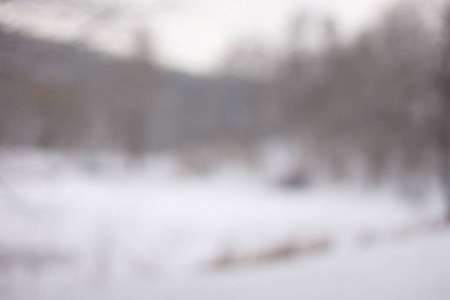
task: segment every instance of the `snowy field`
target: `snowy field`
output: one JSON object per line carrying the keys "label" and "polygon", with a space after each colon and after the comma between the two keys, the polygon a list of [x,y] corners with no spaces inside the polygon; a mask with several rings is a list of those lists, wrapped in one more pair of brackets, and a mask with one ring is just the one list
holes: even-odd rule
{"label": "snowy field", "polygon": [[0,157],[1,179],[0,200],[0,299],[347,299],[450,299],[450,264],[446,258],[450,252],[450,232],[439,225],[442,208],[438,193],[430,193],[426,200],[413,202],[405,200],[388,188],[368,191],[353,185],[316,183],[300,189],[285,189],[276,184],[270,172],[254,172],[240,166],[221,168],[207,175],[190,175],[180,171],[179,165],[168,156],[152,157],[134,167],[115,156],[94,160],[77,155],[20,151],[3,151]]}
{"label": "snowy field", "polygon": [[69,299],[197,299],[235,300],[241,299],[324,300],[333,299],[356,300],[362,299],[371,300],[421,300],[425,299],[448,300],[450,295],[450,264],[448,260],[450,245],[450,230],[445,230],[399,242],[382,244],[365,251],[351,251],[326,254],[305,259],[301,258],[283,261],[275,264],[240,270],[232,270],[217,274],[209,274],[192,278],[180,278],[168,281],[136,286],[127,286],[127,288],[110,286],[107,290],[94,295],[74,292]]}

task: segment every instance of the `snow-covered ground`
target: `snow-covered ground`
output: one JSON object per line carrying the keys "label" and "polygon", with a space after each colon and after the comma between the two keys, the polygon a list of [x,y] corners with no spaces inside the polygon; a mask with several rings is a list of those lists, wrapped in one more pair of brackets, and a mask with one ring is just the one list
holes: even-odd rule
{"label": "snow-covered ground", "polygon": [[447,300],[450,296],[450,264],[448,260],[450,248],[450,231],[446,230],[423,236],[419,236],[406,241],[386,243],[364,251],[350,251],[326,254],[305,259],[301,258],[283,261],[276,264],[255,267],[242,270],[232,270],[217,274],[208,274],[191,278],[185,278],[136,286],[118,287],[111,286],[95,295],[74,292],[68,299],[150,299],[154,300],[165,299],[197,299],[233,300],[238,299],[325,300],[332,299],[355,300],[363,299],[368,300]]}
{"label": "snow-covered ground", "polygon": [[126,166],[126,162],[114,156],[95,161],[80,156],[19,151],[0,154],[2,188],[0,192],[0,294],[7,299],[23,298],[66,299],[138,299],[312,299],[450,299],[450,289],[443,284],[450,274],[450,266],[445,259],[450,247],[450,233],[434,229],[442,211],[438,195],[430,194],[429,200],[410,204],[388,189],[368,191],[351,185],[318,184],[295,190],[286,190],[276,185],[268,174],[253,172],[241,166],[226,167],[204,176],[182,174],[174,160],[166,156],[152,157],[134,167]]}

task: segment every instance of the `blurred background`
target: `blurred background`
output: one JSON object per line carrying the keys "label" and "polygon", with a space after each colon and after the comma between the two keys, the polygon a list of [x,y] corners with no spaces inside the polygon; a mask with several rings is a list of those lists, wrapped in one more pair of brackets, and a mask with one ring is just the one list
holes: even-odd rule
{"label": "blurred background", "polygon": [[0,0],[0,299],[373,299],[450,299],[450,232],[447,225],[450,221],[450,2],[442,0],[334,0],[246,0]]}

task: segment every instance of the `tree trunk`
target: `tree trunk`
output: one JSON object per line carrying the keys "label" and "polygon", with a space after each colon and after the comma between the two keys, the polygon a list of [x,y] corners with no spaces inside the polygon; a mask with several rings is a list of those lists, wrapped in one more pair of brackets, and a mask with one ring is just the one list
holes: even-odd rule
{"label": "tree trunk", "polygon": [[444,195],[446,203],[445,221],[450,224],[450,147],[450,5],[446,12],[443,31],[444,33],[444,44],[442,56],[441,73],[440,79],[442,103],[440,121],[440,128],[439,145],[441,169],[441,176]]}

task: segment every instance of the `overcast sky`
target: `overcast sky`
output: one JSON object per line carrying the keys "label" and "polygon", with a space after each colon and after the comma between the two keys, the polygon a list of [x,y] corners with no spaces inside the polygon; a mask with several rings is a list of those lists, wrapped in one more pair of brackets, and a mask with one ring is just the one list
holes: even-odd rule
{"label": "overcast sky", "polygon": [[75,3],[118,3],[121,11],[127,11],[131,13],[115,22],[94,23],[90,26],[86,25],[89,18],[80,13],[48,7],[36,3],[18,7],[7,2],[0,4],[0,22],[18,28],[26,29],[34,34],[56,39],[69,40],[77,39],[86,40],[93,46],[119,55],[128,54],[132,41],[131,34],[138,26],[147,26],[155,47],[155,54],[160,62],[167,66],[194,72],[206,72],[214,68],[225,52],[227,45],[238,39],[248,37],[256,37],[274,45],[280,45],[285,37],[289,19],[298,12],[305,11],[314,16],[321,17],[330,16],[335,18],[342,33],[346,36],[351,36],[374,20],[377,15],[397,0],[147,0],[124,1],[120,0],[71,0]]}

